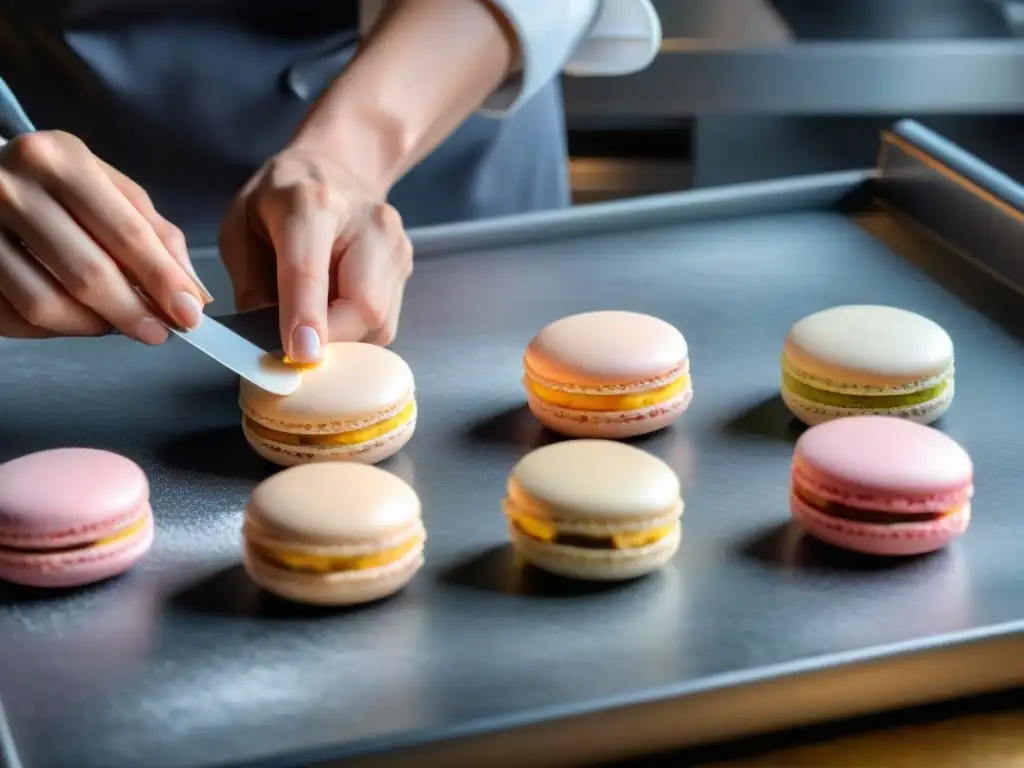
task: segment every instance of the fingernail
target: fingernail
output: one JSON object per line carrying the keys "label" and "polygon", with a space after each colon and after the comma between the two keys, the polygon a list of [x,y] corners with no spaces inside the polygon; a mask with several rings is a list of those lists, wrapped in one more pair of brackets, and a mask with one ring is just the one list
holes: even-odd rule
{"label": "fingernail", "polygon": [[163,343],[168,339],[169,333],[163,324],[154,318],[147,316],[141,319],[135,329],[135,337],[141,342],[152,345],[159,345]]}
{"label": "fingernail", "polygon": [[288,356],[293,360],[300,363],[315,363],[319,361],[321,356],[321,345],[319,337],[315,329],[309,326],[300,326],[293,331],[292,344],[292,353]]}
{"label": "fingernail", "polygon": [[176,295],[172,303],[172,313],[174,318],[183,328],[190,329],[197,327],[202,319],[202,306],[199,302],[192,294],[185,292],[181,292]]}
{"label": "fingernail", "polygon": [[197,286],[204,295],[205,301],[209,303],[214,300],[212,295],[201,280],[198,275],[191,261],[184,262],[187,271]]}

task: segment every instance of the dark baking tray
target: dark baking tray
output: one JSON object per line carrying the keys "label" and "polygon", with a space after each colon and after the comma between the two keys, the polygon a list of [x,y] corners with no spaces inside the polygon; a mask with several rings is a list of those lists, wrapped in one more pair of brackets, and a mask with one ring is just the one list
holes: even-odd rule
{"label": "dark baking tray", "polygon": [[[430,534],[426,569],[406,592],[381,604],[342,613],[291,607],[256,591],[239,568],[239,524],[247,493],[273,469],[251,454],[240,437],[234,378],[180,342],[150,350],[118,338],[34,343],[0,342],[0,459],[67,443],[124,451],[149,471],[159,531],[153,557],[122,579],[79,592],[50,595],[6,587],[0,590],[0,690],[8,726],[0,732],[7,766],[80,768],[321,765],[335,761],[432,765],[546,765],[614,758],[1024,683],[1024,571],[1020,564],[1024,398],[1017,397],[1024,368],[1022,280],[1020,187],[915,125],[906,123],[884,138],[879,169],[692,192],[415,233],[418,258],[396,347],[416,371],[422,415],[414,441],[386,466],[419,489]],[[644,581],[602,589],[566,583],[517,567],[507,550],[499,504],[508,470],[525,451],[553,439],[523,409],[520,353],[536,329],[561,316],[600,307],[651,312],[681,327],[691,344],[696,403],[676,427],[638,442],[680,471],[687,501],[682,550],[674,565]],[[787,525],[787,474],[796,428],[776,400],[780,343],[793,320],[827,306],[849,302],[888,303],[923,312],[949,328],[957,347],[958,399],[940,426],[970,449],[977,463],[976,519],[966,538],[935,556],[884,564],[841,554],[803,538]],[[200,270],[219,296],[231,295],[215,260],[204,259]]]}

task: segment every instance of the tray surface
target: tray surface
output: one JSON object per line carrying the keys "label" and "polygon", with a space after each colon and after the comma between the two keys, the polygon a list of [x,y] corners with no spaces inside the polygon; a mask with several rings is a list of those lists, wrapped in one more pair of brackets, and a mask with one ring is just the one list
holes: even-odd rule
{"label": "tray surface", "polygon": [[[316,753],[320,758],[354,744],[562,711],[776,665],[1022,620],[1017,501],[1024,496],[1019,439],[1024,400],[1004,397],[1019,388],[1024,352],[1020,341],[894,253],[852,218],[826,211],[708,222],[426,258],[417,265],[396,347],[416,372],[422,416],[411,444],[385,466],[414,484],[423,500],[429,539],[426,567],[407,592],[388,602],[342,614],[289,607],[258,592],[239,569],[239,525],[247,493],[273,469],[249,452],[239,430],[233,379],[182,343],[151,351],[121,339],[0,344],[0,459],[74,442],[125,452],[149,471],[159,532],[151,558],[123,579],[71,595],[44,596],[0,587],[0,694],[23,764],[32,766],[191,768]],[[676,427],[637,443],[669,461],[683,479],[687,504],[681,553],[672,567],[646,580],[613,588],[586,588],[517,569],[508,551],[499,504],[508,470],[525,451],[551,439],[522,407],[521,352],[536,329],[563,315],[599,308],[623,308],[656,314],[683,329],[691,348],[695,403]],[[924,313],[949,329],[957,348],[957,401],[939,426],[968,447],[978,467],[975,518],[969,534],[945,553],[884,566],[831,552],[786,528],[788,467],[796,430],[776,398],[780,347],[789,324],[807,313],[841,303],[888,303]],[[231,295],[212,261],[203,274],[217,295]],[[873,227],[889,227],[883,214],[872,214]]]}

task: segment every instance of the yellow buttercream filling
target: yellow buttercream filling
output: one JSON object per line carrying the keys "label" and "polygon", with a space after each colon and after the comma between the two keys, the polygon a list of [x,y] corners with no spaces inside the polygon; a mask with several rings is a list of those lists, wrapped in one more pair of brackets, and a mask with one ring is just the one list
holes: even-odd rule
{"label": "yellow buttercream filling", "polygon": [[123,530],[109,536],[96,541],[91,546],[102,546],[118,542],[132,537],[144,528],[148,518],[144,517]]}
{"label": "yellow buttercream filling", "polygon": [[875,409],[896,408],[917,405],[939,397],[950,385],[952,378],[948,378],[931,387],[916,392],[887,395],[862,395],[839,393],[819,389],[797,379],[790,373],[783,371],[782,378],[783,387],[788,391],[800,397],[818,404],[850,408]]}
{"label": "yellow buttercream filling", "polygon": [[399,561],[419,544],[419,537],[415,536],[403,544],[374,553],[352,556],[336,556],[316,555],[286,550],[274,550],[258,544],[252,544],[260,557],[284,569],[295,571],[317,573],[333,573],[365,570],[383,567]]}
{"label": "yellow buttercream filling", "polygon": [[308,363],[296,361],[286,355],[282,357],[282,362],[286,365],[301,370],[311,370],[317,368],[321,363]]}
{"label": "yellow buttercream filling", "polygon": [[688,384],[688,375],[683,375],[665,386],[641,392],[618,394],[600,394],[569,392],[550,388],[528,378],[528,386],[540,399],[552,404],[577,410],[596,411],[625,411],[657,405],[671,399],[685,390]]}
{"label": "yellow buttercream filling", "polygon": [[40,552],[55,554],[78,551],[111,544],[126,540],[134,536],[146,526],[148,517],[146,515],[121,531],[91,542],[66,547],[50,548],[38,548],[4,547],[0,550],[12,552],[16,551],[25,553]]}
{"label": "yellow buttercream filling", "polygon": [[536,519],[525,515],[510,513],[509,517],[513,524],[525,534],[536,540],[549,543],[570,543],[577,546],[590,546],[594,548],[635,549],[651,545],[671,535],[676,527],[674,523],[636,532],[615,534],[603,537],[575,534],[562,534],[549,522]]}
{"label": "yellow buttercream filling", "polygon": [[546,522],[523,516],[514,516],[510,515],[510,518],[515,525],[525,533],[531,537],[540,541],[549,542],[553,541],[558,535],[557,529],[552,525]]}
{"label": "yellow buttercream filling", "polygon": [[246,419],[248,428],[256,435],[265,439],[288,445],[353,445],[369,441],[397,429],[410,421],[414,413],[415,403],[411,400],[399,413],[388,419],[366,427],[334,434],[298,434],[279,431],[263,426],[248,418]]}

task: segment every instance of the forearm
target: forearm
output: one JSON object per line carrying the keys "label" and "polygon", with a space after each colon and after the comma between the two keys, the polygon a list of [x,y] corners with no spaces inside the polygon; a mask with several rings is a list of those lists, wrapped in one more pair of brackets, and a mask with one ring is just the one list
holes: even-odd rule
{"label": "forearm", "polygon": [[446,138],[493,92],[520,60],[515,34],[485,0],[393,0],[350,66],[314,105],[292,144],[318,146],[343,160],[381,197],[406,172]]}

